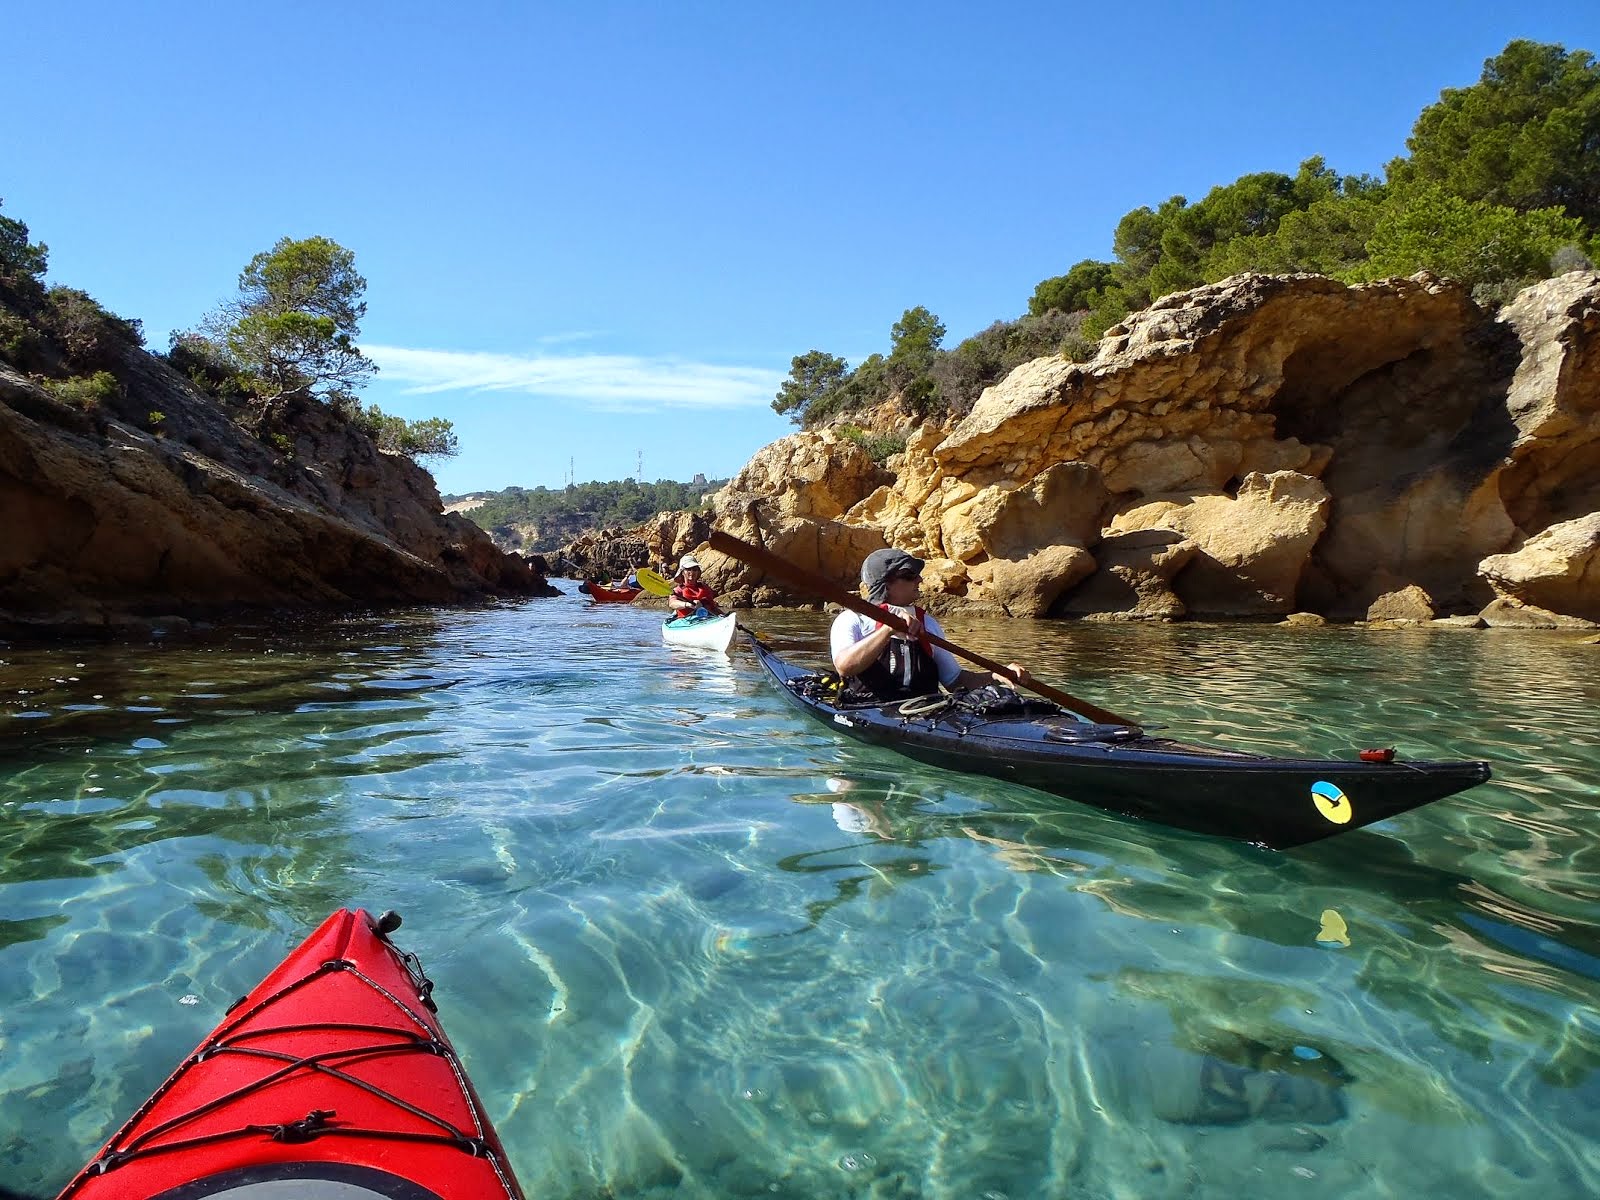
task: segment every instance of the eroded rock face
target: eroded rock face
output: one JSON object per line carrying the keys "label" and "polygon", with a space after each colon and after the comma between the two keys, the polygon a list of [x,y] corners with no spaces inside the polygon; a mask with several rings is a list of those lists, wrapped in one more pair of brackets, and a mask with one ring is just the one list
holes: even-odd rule
{"label": "eroded rock face", "polygon": [[1044,546],[1084,546],[1098,538],[1101,519],[1111,500],[1097,470],[1086,463],[1055,463],[1021,485],[992,485],[944,511],[941,517],[941,543],[949,557],[968,562],[984,558],[1021,560]]}
{"label": "eroded rock face", "polygon": [[990,605],[1011,616],[1038,617],[1046,615],[1062,594],[1094,572],[1095,560],[1088,552],[1076,546],[1048,545],[1019,560],[992,558],[969,569],[967,596],[978,603]]}
{"label": "eroded rock face", "polygon": [[1164,299],[1110,331],[1090,363],[1035,359],[990,388],[956,426],[915,430],[888,475],[871,467],[858,447],[812,432],[764,449],[718,505],[718,526],[753,534],[760,514],[769,535],[846,581],[865,551],[890,543],[928,560],[924,591],[997,611],[1033,611],[1060,579],[1072,579],[1046,607],[1057,614],[1163,620],[1182,615],[1266,615],[1311,610],[1341,619],[1424,620],[1476,613],[1500,597],[1495,620],[1547,606],[1572,615],[1600,610],[1586,518],[1600,511],[1600,273],[1576,272],[1529,289],[1497,317],[1479,308],[1461,286],[1426,275],[1350,287],[1320,276],[1240,276]]}
{"label": "eroded rock face", "polygon": [[1600,273],[1572,272],[1527,289],[1501,313],[1500,323],[1516,335],[1520,358],[1503,406],[1514,430],[1509,458],[1498,482],[1510,519],[1527,536],[1589,514],[1600,508]]}
{"label": "eroded rock face", "polygon": [[711,529],[710,513],[696,512],[664,512],[657,515],[649,532],[647,543],[652,561],[673,566],[685,554],[704,542]]}
{"label": "eroded rock face", "polygon": [[746,497],[759,499],[765,512],[776,517],[795,517],[823,521],[836,519],[893,476],[878,466],[861,446],[828,430],[795,433],[761,449],[719,494],[715,503],[719,513],[740,505]]}
{"label": "eroded rock face", "polygon": [[1549,526],[1514,553],[1491,556],[1482,561],[1481,571],[1502,599],[1509,598],[1523,604],[1600,622],[1600,511],[1579,518]]}
{"label": "eroded rock face", "polygon": [[1214,615],[1286,614],[1294,610],[1301,575],[1326,524],[1329,497],[1320,480],[1284,470],[1267,475],[1252,472],[1243,479],[1236,493],[1210,492],[1136,502],[1113,518],[1108,529],[1114,532],[1171,530],[1195,547],[1186,567],[1171,585],[1191,613]]}
{"label": "eroded rock face", "polygon": [[1097,544],[1094,555],[1100,569],[1081,587],[1075,589],[1056,610],[1063,615],[1123,620],[1172,620],[1185,616],[1189,609],[1173,588],[1173,579],[1200,553],[1199,545],[1175,530],[1158,526],[1134,531],[1109,533]]}
{"label": "eroded rock face", "polygon": [[[867,526],[842,524],[840,518],[891,477],[856,443],[826,430],[800,432],[763,448],[712,500],[712,525],[725,533],[764,547],[804,569],[851,588],[857,585],[862,558],[887,544],[880,532]],[[780,580],[769,579],[760,571],[702,546],[693,548],[705,577],[727,607],[815,602],[815,596],[797,594]]]}
{"label": "eroded rock face", "polygon": [[[130,348],[117,373],[126,390],[112,403],[87,413],[60,404],[29,379],[0,365],[0,548],[0,624],[13,630],[86,631],[149,616],[258,608],[335,608],[359,603],[448,602],[533,591],[534,578],[521,558],[501,552],[466,517],[445,514],[431,476],[405,458],[384,454],[319,403],[289,402],[281,418],[292,453],[280,453],[239,428],[218,406],[150,355]],[[143,417],[153,410],[164,415],[154,432]]]}

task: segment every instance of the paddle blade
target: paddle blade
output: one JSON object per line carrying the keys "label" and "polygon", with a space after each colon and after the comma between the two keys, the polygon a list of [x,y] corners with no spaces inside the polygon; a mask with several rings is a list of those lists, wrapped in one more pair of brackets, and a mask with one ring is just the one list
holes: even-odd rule
{"label": "paddle blade", "polygon": [[634,573],[641,588],[650,594],[663,597],[672,594],[672,583],[659,574],[647,568],[640,568]]}

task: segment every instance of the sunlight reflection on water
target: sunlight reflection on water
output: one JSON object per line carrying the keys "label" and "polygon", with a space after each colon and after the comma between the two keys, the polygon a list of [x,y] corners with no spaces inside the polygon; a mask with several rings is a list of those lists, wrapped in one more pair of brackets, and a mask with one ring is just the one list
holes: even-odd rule
{"label": "sunlight reflection on water", "polygon": [[[942,772],[841,740],[787,708],[750,658],[667,650],[650,609],[591,606],[574,596],[470,612],[411,613],[127,646],[5,650],[0,668],[0,833],[0,1156],[15,1187],[56,1188],[241,994],[334,906],[403,911],[403,938],[439,983],[440,1010],[533,1196],[1126,1196],[1349,1195],[1574,1196],[1598,1194],[1600,859],[1592,838],[1600,791],[1600,688],[1594,649],[1552,634],[948,621],[952,639],[1184,737],[1259,751],[1344,755],[1363,745],[1396,745],[1406,757],[1487,757],[1494,782],[1394,821],[1285,855],[1150,826],[995,781]],[[762,611],[748,621],[797,657],[820,654],[825,616]]]}

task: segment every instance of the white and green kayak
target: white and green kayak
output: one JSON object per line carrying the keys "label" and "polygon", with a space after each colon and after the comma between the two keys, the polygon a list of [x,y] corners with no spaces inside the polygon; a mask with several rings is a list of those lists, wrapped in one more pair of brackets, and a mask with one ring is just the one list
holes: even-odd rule
{"label": "white and green kayak", "polygon": [[726,653],[730,648],[737,626],[736,614],[728,613],[716,616],[693,616],[670,620],[662,624],[663,641],[669,645],[711,649]]}

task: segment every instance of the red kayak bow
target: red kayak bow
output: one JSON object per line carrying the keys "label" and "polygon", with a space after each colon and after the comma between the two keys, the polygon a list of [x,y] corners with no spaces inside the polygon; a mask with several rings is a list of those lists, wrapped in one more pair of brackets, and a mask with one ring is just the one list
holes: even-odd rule
{"label": "red kayak bow", "polygon": [[377,921],[361,910],[338,910],[247,995],[62,1192],[59,1200],[243,1200],[257,1196],[332,1197],[350,1200],[524,1200],[499,1140],[434,1012],[431,986],[415,957],[396,949],[386,937],[400,922],[392,913]]}

